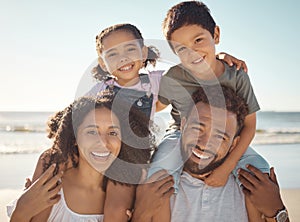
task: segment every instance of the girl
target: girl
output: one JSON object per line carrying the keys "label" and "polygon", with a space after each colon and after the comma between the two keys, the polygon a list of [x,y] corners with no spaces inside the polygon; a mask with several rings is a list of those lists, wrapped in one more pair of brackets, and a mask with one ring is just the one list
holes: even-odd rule
{"label": "girl", "polygon": [[[79,221],[103,221],[104,206],[106,195],[108,176],[113,184],[130,181],[137,183],[141,173],[142,164],[146,164],[150,158],[150,152],[153,147],[149,139],[147,143],[143,143],[143,149],[135,149],[136,141],[129,141],[133,146],[128,145],[129,143],[124,143],[124,139],[126,140],[133,135],[142,138],[149,138],[150,133],[148,129],[147,118],[134,108],[131,109],[127,118],[120,109],[113,109],[113,103],[111,98],[102,98],[98,100],[86,97],[82,97],[74,102],[62,112],[57,113],[50,125],[50,135],[55,127],[57,132],[54,138],[53,146],[48,152],[48,161],[43,163],[44,170],[48,169],[21,197],[16,205],[16,209],[12,215],[11,221],[70,221],[74,222]],[[70,160],[73,166],[62,174],[59,170],[59,166],[67,164]],[[49,180],[53,171],[56,176]],[[61,184],[55,184],[61,177]],[[60,198],[56,195],[59,190]],[[129,166],[134,163],[134,167]]]}

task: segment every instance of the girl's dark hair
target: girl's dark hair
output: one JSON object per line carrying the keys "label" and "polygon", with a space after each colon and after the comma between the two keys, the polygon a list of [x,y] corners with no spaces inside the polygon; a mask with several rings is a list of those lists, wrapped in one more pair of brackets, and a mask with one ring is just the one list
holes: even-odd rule
{"label": "girl's dark hair", "polygon": [[[88,97],[81,97],[75,101],[62,111],[56,113],[48,123],[49,129],[49,137],[54,139],[53,145],[44,156],[48,157],[46,162],[45,160],[43,165],[44,171],[52,164],[56,163],[55,175],[57,173],[60,167],[69,165],[67,161],[71,161],[73,167],[76,168],[78,165],[78,159],[79,153],[76,138],[78,128],[82,123],[85,117],[90,111],[101,108],[105,108],[112,111],[116,115],[120,122],[122,139],[120,152],[118,156],[111,166],[106,170],[103,189],[106,190],[107,179],[124,184],[134,184],[138,183],[141,173],[142,167],[149,163],[151,153],[154,148],[151,138],[151,134],[149,130],[149,119],[138,110],[133,107],[130,110],[129,114],[125,114],[118,108],[114,108],[113,97],[106,96],[99,99]],[[122,101],[118,101],[118,106],[121,105]],[[131,139],[136,137],[135,141]]]}
{"label": "girl's dark hair", "polygon": [[[103,40],[107,37],[112,33],[118,31],[125,31],[132,34],[139,42],[139,43],[142,48],[144,45],[144,40],[140,31],[137,27],[131,24],[126,23],[124,24],[119,24],[111,26],[103,30],[102,30],[100,34],[96,36],[96,49],[99,57],[102,53],[103,51]],[[144,67],[147,67],[150,63],[154,66],[156,65],[156,61],[159,57],[160,55],[159,51],[156,47],[152,46],[148,46],[148,54],[146,59],[144,62]],[[92,74],[95,79],[100,81],[105,80],[112,77],[110,74],[102,69],[99,64],[97,66],[92,69]]]}

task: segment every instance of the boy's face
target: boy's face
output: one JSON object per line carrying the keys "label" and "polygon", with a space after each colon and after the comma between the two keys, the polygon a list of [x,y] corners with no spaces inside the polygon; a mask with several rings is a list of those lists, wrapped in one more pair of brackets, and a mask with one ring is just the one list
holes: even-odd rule
{"label": "boy's face", "polygon": [[175,52],[179,57],[183,66],[191,71],[195,75],[199,75],[211,74],[211,71],[216,72],[216,64],[217,62],[215,52],[215,44],[219,44],[219,27],[216,26],[215,31],[214,38],[209,31],[205,29],[198,25],[188,25],[180,28],[175,31],[171,34],[171,43]]}

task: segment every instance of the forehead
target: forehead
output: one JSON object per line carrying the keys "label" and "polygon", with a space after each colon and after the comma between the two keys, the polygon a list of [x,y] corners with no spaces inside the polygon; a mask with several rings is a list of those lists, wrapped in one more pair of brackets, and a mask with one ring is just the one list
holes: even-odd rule
{"label": "forehead", "polygon": [[85,117],[82,123],[82,125],[84,124],[88,124],[105,125],[119,125],[119,120],[115,114],[110,110],[106,108],[102,107],[103,108],[98,108],[90,111]]}
{"label": "forehead", "polygon": [[199,35],[206,35],[211,33],[207,32],[209,31],[205,29],[200,25],[185,25],[175,30],[171,35],[171,40],[175,41],[180,42],[184,40],[189,40],[194,38],[198,36]]}
{"label": "forehead", "polygon": [[107,35],[103,40],[103,50],[107,50],[113,47],[117,47],[118,45],[131,44],[135,44],[138,42],[136,38],[130,31],[124,30],[116,30],[118,31],[114,31]]}
{"label": "forehead", "polygon": [[227,132],[228,131],[233,131],[235,135],[235,133],[237,126],[236,114],[233,113],[221,108],[216,108],[202,102],[198,102],[192,109],[190,115],[189,115],[187,124],[200,123],[205,123],[205,125],[213,125],[213,127],[218,129],[225,128]]}

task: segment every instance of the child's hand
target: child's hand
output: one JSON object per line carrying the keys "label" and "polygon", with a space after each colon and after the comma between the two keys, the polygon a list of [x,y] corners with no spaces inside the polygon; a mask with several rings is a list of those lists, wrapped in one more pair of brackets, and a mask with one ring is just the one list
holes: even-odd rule
{"label": "child's hand", "polygon": [[245,62],[242,60],[240,60],[226,53],[222,52],[217,54],[217,58],[224,61],[230,66],[236,65],[238,71],[239,70],[241,69],[239,68],[243,68],[246,73],[248,72],[247,66]]}
{"label": "child's hand", "polygon": [[228,170],[226,168],[222,168],[223,165],[220,166],[214,170],[212,172],[205,180],[204,182],[208,185],[210,186],[217,187],[224,186],[227,182],[229,175],[231,171],[229,173]]}

